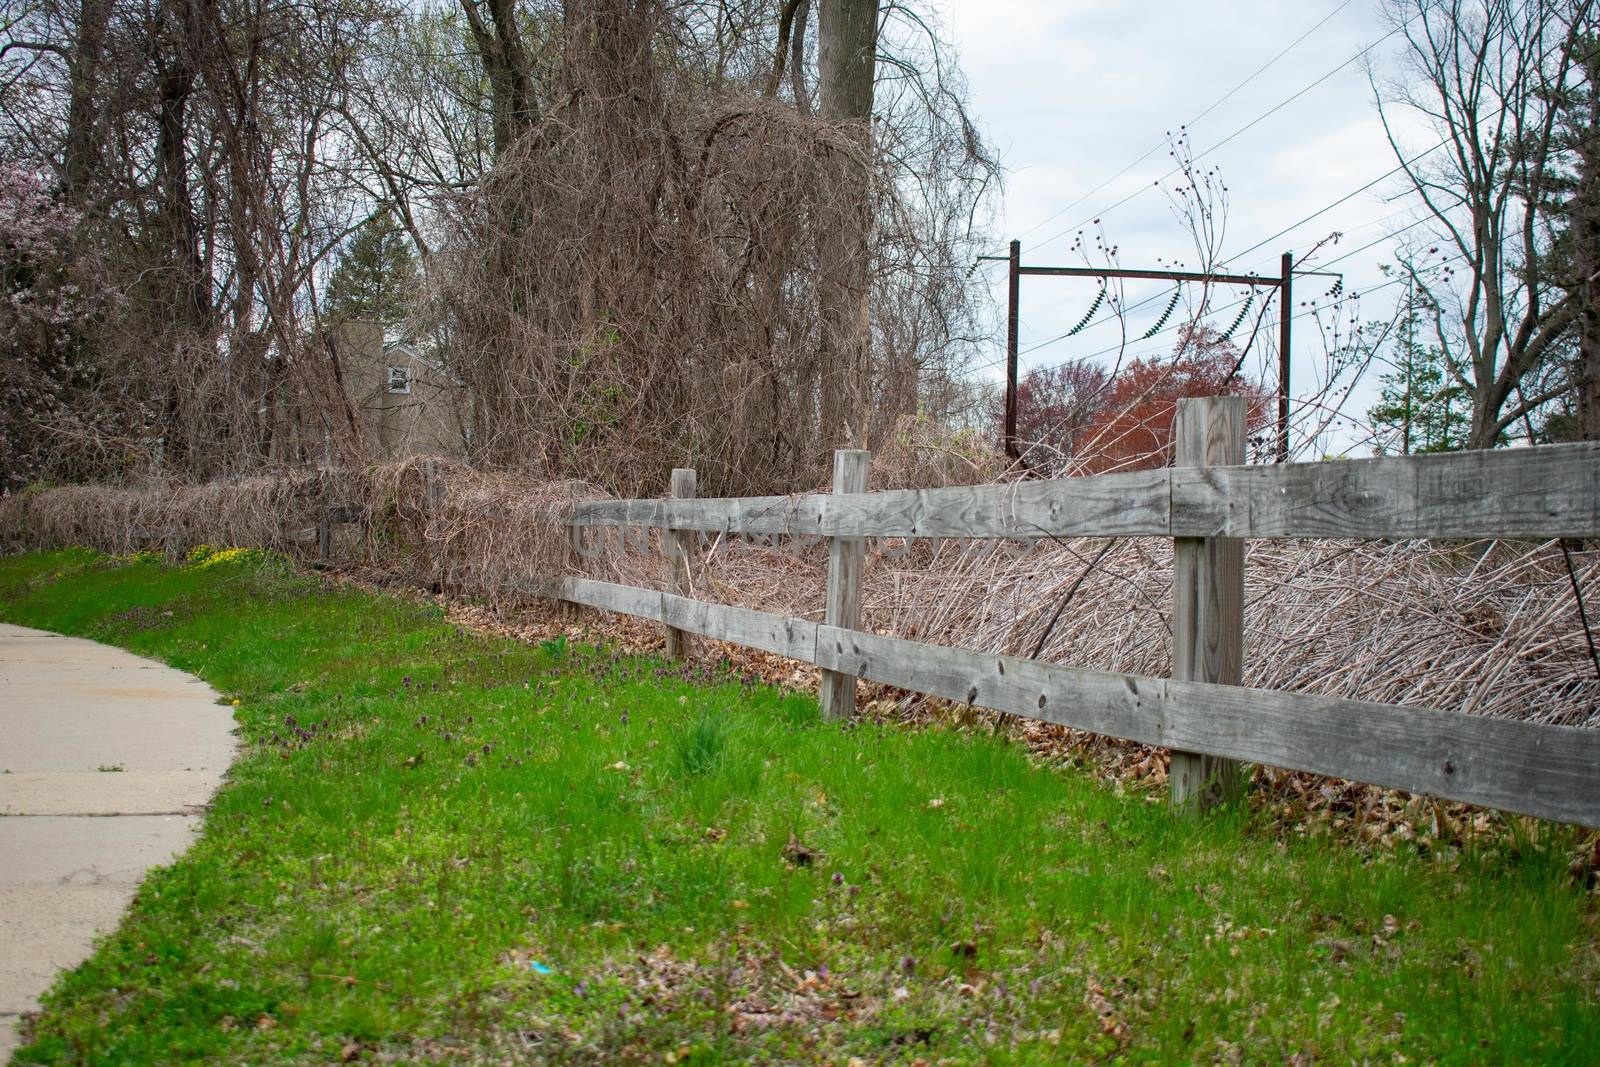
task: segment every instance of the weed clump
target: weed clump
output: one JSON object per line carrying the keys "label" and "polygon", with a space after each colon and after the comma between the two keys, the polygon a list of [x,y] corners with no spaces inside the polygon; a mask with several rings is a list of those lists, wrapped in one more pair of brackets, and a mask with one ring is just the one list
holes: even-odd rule
{"label": "weed clump", "polygon": [[676,748],[678,770],[685,776],[707,776],[720,768],[723,762],[727,745],[727,727],[721,718],[710,714],[704,714],[678,735]]}

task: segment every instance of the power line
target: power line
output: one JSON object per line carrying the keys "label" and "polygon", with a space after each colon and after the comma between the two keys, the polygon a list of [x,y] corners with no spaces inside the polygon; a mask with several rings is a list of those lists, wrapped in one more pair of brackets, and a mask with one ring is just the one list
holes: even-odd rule
{"label": "power line", "polygon": [[[1392,239],[1407,231],[1431,221],[1427,218],[1420,218],[1396,231],[1384,235],[1357,248],[1344,253],[1337,257],[1319,265],[1320,269],[1330,267]],[[1119,316],[1115,313],[1100,319],[1091,321],[1078,330],[1067,332],[1033,344],[1019,352],[1019,357],[1063,340],[1074,333],[1089,329]],[[1165,294],[1157,293],[1124,309],[1121,314],[1125,314],[1155,302]],[[1245,301],[1240,300],[1211,309],[1212,313],[1219,314],[1238,306]],[[1380,223],[1401,213],[1395,213],[1376,220],[1366,225]],[[1270,287],[1272,282],[1271,278],[1263,278],[1263,286]],[[1000,361],[978,368],[982,370],[999,365]],[[1370,292],[1376,290],[1364,290]]]}
{"label": "power line", "polygon": [[[1114,310],[1103,317],[1087,323],[1082,329],[1091,329],[1095,326],[1123,317],[1130,312],[1155,302],[1167,295],[1164,290],[1119,311]],[[1069,330],[1069,331],[1031,345],[1019,351],[1019,358],[1040,349],[1056,343],[1081,330]],[[1007,357],[1003,355],[998,359],[967,370],[968,376],[994,369],[1004,363]],[[1225,310],[1233,305],[1227,305],[1217,311]]]}
{"label": "power line", "polygon": [[[1340,4],[1315,24],[1198,114],[1189,119],[1185,126],[1192,126],[1227,101],[1354,2],[1354,0],[1344,0]],[[1091,198],[1165,146],[1168,142],[1163,139],[1111,176],[1075,200],[1034,225],[1016,235],[1019,239],[1027,236]]]}
{"label": "power line", "polygon": [[[1407,169],[1421,159],[1451,142],[1451,138],[1447,136],[1437,143],[1405,160],[1395,167],[1351,192],[1344,195],[1244,250],[1222,261],[1224,264],[1232,262],[1274,241],[1308,222],[1345,203],[1383,181]],[[1302,95],[1311,88],[1325,80],[1340,69],[1369,52],[1388,38],[1399,32],[1409,25],[1409,21],[1396,28],[1358,53],[1293,96],[1275,106],[1266,113],[1206,150],[1208,152],[1225,143],[1288,103]],[[1356,249],[1343,254],[1325,265],[1330,266],[1381,243],[1428,221],[1426,217],[1415,221],[1395,233],[1386,235]],[[1119,311],[1115,311],[1108,317],[1089,323],[1089,327],[1095,326],[1154,302],[1160,298],[1162,294],[1157,294]],[[1028,354],[1060,341],[1071,334],[1061,334],[1043,341],[1038,342],[1019,352],[1019,356]],[[1132,199],[1145,190],[1141,189],[1106,209],[1108,211]],[[1069,227],[1069,229],[1034,246],[1037,249],[1076,227]],[[1083,358],[1093,358],[1124,346],[1115,346]],[[1222,311],[1238,306],[1239,301],[1211,310]],[[1394,283],[1385,283],[1367,291],[1369,293],[1387,288]],[[1493,115],[1503,114],[1510,104],[1503,104]],[[1000,360],[979,368],[981,372],[999,364]],[[1600,53],[1600,49],[1596,49],[1589,58],[1595,54]],[[1206,154],[1203,152],[1198,154],[1195,158]],[[1413,15],[1412,20],[1419,16]]]}
{"label": "power line", "polygon": [[[1081,330],[1072,330],[1035,343],[1018,351],[1019,358],[1056,343],[1083,330],[1087,330],[1122,317],[1133,311],[1153,303],[1168,295],[1164,290],[1118,311],[1114,310],[1100,318],[1087,323]],[[968,373],[980,373],[998,366],[1006,360],[1003,355],[1000,359],[982,365]],[[1224,305],[1214,310],[1218,313],[1238,305],[1234,304]],[[1273,279],[1263,278],[1263,285],[1271,285]]]}
{"label": "power line", "polygon": [[[1397,230],[1385,234],[1359,248],[1343,253],[1334,259],[1316,264],[1320,268],[1325,269],[1385,241],[1387,241],[1431,220],[1425,217],[1413,221]],[[1357,225],[1349,227],[1339,233],[1340,237],[1374,227],[1409,214],[1415,209],[1409,206]],[[1274,253],[1266,257],[1253,261],[1246,271],[1256,271],[1280,257]]]}
{"label": "power line", "polygon": [[[1360,298],[1390,288],[1407,280],[1406,278],[1394,278],[1384,282],[1352,292],[1353,297]],[[1079,358],[1092,359],[1122,350],[1125,346],[1120,344],[1111,346]],[[1291,319],[1295,320],[1315,316],[1320,310],[1314,306],[1302,312],[1291,314]],[[1464,258],[1459,254],[1425,268],[1431,270],[1437,269]],[[1244,300],[1240,300],[1211,309],[1215,315],[1239,306]],[[1189,323],[1182,323],[1165,328],[1153,337],[1185,328]],[[1152,355],[1160,350],[1151,350]]]}
{"label": "power line", "polygon": [[1417,219],[1400,229],[1383,235],[1357,248],[1344,253],[1334,259],[1318,264],[1319,268],[1325,269],[1370,249],[1385,242],[1393,240],[1402,234],[1432,220],[1426,217]]}
{"label": "power line", "polygon": [[[1230,263],[1276,240],[1302,225],[1345,203],[1383,181],[1400,173],[1424,157],[1451,143],[1451,137],[1447,136],[1437,143],[1411,157],[1380,176],[1244,250],[1225,259],[1222,263]],[[1403,24],[1371,44],[1341,65],[1237,131],[1194,157],[1199,158],[1220,147],[1263,119],[1325,80],[1340,69],[1362,56],[1404,28]],[[1492,114],[1483,118],[1484,122],[1505,112],[1510,105],[1504,104]],[[1141,189],[1112,207],[1119,206],[1145,190]],[[1169,177],[1173,171],[1162,177]]]}
{"label": "power line", "polygon": [[[1427,222],[1427,217],[1415,221],[1398,231],[1384,235],[1358,248],[1354,249],[1319,266],[1326,268],[1336,264],[1386,241],[1391,240],[1398,235]],[[1162,298],[1165,293],[1157,293],[1125,308],[1120,312],[1115,312],[1087,324],[1083,329],[1090,329],[1094,326],[1099,325],[1155,302]],[[1020,351],[1019,356],[1026,355],[1060,341],[1072,335],[1073,330],[1035,343]],[[1244,300],[1237,300],[1232,303],[1222,305],[1209,310],[1213,313],[1221,313],[1240,305]],[[1263,286],[1271,286],[1274,279],[1263,277]],[[991,364],[985,365],[980,371],[996,365],[1004,360]],[[1374,222],[1383,222],[1383,218]],[[1384,218],[1392,218],[1392,215]]]}
{"label": "power line", "polygon": [[[1195,153],[1194,159],[1202,158],[1221,147],[1319,85],[1352,63],[1362,58],[1385,41],[1406,29],[1412,21],[1424,14],[1424,10],[1419,10],[1403,23],[1366,46],[1351,57],[1284,100],[1279,102],[1262,114],[1199,153]],[[1229,263],[1270,243],[1308,222],[1345,203],[1383,181],[1405,170],[1417,161],[1450,143],[1451,138],[1447,136],[1433,146],[1418,153],[1382,175],[1350,193],[1299,220],[1287,227],[1223,261]],[[1114,209],[1127,203],[1174,174],[1182,171],[1180,166],[1168,172],[1150,186],[1142,186],[1120,200],[1110,205],[1094,215],[1031,246],[1027,251],[1033,251],[1062,237],[1101,217]],[[1094,190],[1089,195],[1101,188],[1151,154],[1147,152],[1140,159]],[[1509,104],[1503,104],[1493,115],[1485,116],[1481,121],[1485,121],[1506,111]],[[1317,23],[1307,35],[1320,27],[1324,23]],[[1337,9],[1326,18],[1332,18],[1341,9]],[[1083,201],[1086,197],[1075,202],[1063,211]],[[1204,113],[1208,113],[1216,106],[1215,104]],[[1268,67],[1282,54],[1267,64]],[[1236,86],[1228,95],[1238,90]],[[1036,226],[1031,229],[1040,228]]]}
{"label": "power line", "polygon": [[[1308,222],[1345,203],[1383,181],[1403,171],[1410,173],[1409,168],[1421,159],[1451,142],[1451,138],[1447,135],[1437,143],[1406,159],[1402,159],[1399,165],[1329,204],[1313,212],[1257,243],[1227,259],[1222,263],[1231,263],[1272,242]],[[1357,248],[1342,254],[1323,265],[1331,266],[1350,258],[1381,243],[1395,239],[1399,235],[1430,221],[1424,216],[1403,227],[1399,230],[1382,236]],[[1018,355],[1031,353],[1055,343],[1078,332],[1078,328],[1074,328],[1072,331],[1031,345]],[[1125,338],[1121,343],[1083,357],[1081,359],[1093,359],[1114,352],[1126,353],[1127,343]],[[1280,316],[1288,315],[1290,320],[1318,315],[1319,309],[1312,305],[1307,311],[1297,315],[1293,313],[1291,308],[1280,308]],[[1114,317],[1123,317],[1129,312],[1159,299],[1161,294],[1156,294],[1134,305],[1114,312]],[[1397,278],[1362,291],[1366,295],[1381,291],[1399,283],[1405,279]],[[1190,325],[1186,323],[1161,330],[1159,322],[1156,328],[1139,339],[1144,340],[1151,337]],[[1258,118],[1206,151],[1210,152],[1261,120]],[[1461,255],[1455,255],[1434,264],[1429,269],[1443,268],[1454,261],[1467,258]],[[1270,114],[1310,89],[1309,85],[1306,89],[1271,109],[1266,114]],[[1210,310],[1214,312],[1226,311],[1244,301],[1235,301],[1234,303]],[[1494,114],[1503,114],[1510,107],[1510,103],[1503,103]],[[1382,39],[1366,47],[1360,55],[1370,51],[1378,45]],[[1113,208],[1132,199],[1138,192],[1120,201]],[[1319,84],[1334,72],[1330,72],[1312,85]],[[1391,36],[1403,27],[1399,27],[1384,37]],[[1600,54],[1600,48],[1590,55]],[[1046,243],[1056,238],[1050,238],[1040,244]],[[1161,319],[1167,318],[1164,313]],[[1100,323],[1089,323],[1094,326]],[[987,371],[987,367],[981,369]],[[994,366],[998,363],[988,365]],[[1362,294],[1352,294],[1358,296]]]}
{"label": "power line", "polygon": [[[1382,291],[1405,280],[1396,278],[1358,291],[1352,290],[1352,295],[1359,297]],[[1085,359],[1093,359],[1116,352],[1126,350],[1127,345],[1124,341],[1078,358]],[[1019,352],[1019,357],[1056,343],[1065,338],[1064,334],[1034,344]],[[1250,298],[1246,297],[1207,310],[1212,314],[1221,314],[1240,306]],[[1157,301],[1167,294],[1159,292],[1138,303],[1131,305],[1122,311],[1122,315]],[[1151,335],[1152,338],[1183,329],[1191,323],[1180,323],[1165,328]],[[1293,320],[1313,316],[1317,313],[1318,308],[1311,308],[1303,312],[1290,314]],[[975,372],[980,373],[998,366],[1005,360],[1001,359],[978,367]],[[1428,269],[1434,269],[1463,258],[1458,255],[1432,265]],[[1119,313],[1114,313],[1089,325],[1098,325],[1118,317]],[[1339,257],[1343,259],[1365,249],[1358,249]],[[1270,285],[1272,279],[1264,279],[1264,283]],[[1418,220],[1418,224],[1427,220]],[[1159,350],[1150,350],[1152,354]]]}
{"label": "power line", "polygon": [[[1404,160],[1395,167],[1350,193],[1319,209],[1244,250],[1223,260],[1224,264],[1232,262],[1284,236],[1293,230],[1339,206],[1383,181],[1403,172],[1408,172],[1411,166],[1426,156],[1452,143],[1455,134],[1447,134],[1440,141]],[[1478,125],[1502,116],[1512,105],[1507,101],[1490,114],[1474,119]],[[1600,52],[1600,48],[1592,51],[1579,62],[1586,62]],[[1404,27],[1389,32],[1391,36]],[[1375,47],[1381,40],[1368,48]]]}
{"label": "power line", "polygon": [[1449,143],[1450,138],[1446,137],[1434,145],[1403,161],[1395,167],[1360,187],[1315,211],[1244,250],[1222,261],[1229,263],[1270,243],[1331,210],[1345,203],[1376,185],[1403,171],[1421,159]]}
{"label": "power line", "polygon": [[[1194,155],[1193,159],[1200,159],[1220,148],[1330,79],[1352,63],[1359,60],[1404,28],[1402,24],[1366,46],[1321,76],[1218,141]],[[1182,171],[1181,166],[1167,172],[1150,185],[1141,186],[1126,196],[1082,221],[1030,246],[1029,251],[1033,251],[1079,229],[1143,194],[1167,178]],[[1139,161],[1136,161],[1117,175],[1124,173]],[[1149,151],[1140,160],[1148,157]]]}
{"label": "power line", "polygon": [[[1086,329],[1120,318],[1133,311],[1150,304],[1154,303],[1167,294],[1159,292],[1147,298],[1124,308],[1120,312],[1115,310],[1106,316],[1089,324]],[[1035,343],[1019,352],[1019,357],[1056,343],[1066,338],[1067,334],[1061,334],[1040,342]]]}

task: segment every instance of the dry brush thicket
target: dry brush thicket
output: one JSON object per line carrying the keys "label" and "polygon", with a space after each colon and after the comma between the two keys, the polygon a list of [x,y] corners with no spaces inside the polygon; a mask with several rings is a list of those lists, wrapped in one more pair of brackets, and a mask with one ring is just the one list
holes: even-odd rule
{"label": "dry brush thicket", "polygon": [[[1255,541],[1247,552],[1246,684],[1566,725],[1600,727],[1600,688],[1559,544],[1512,542]],[[28,492],[0,501],[0,542],[33,547],[87,544],[113,553],[155,548],[176,556],[201,543],[268,547],[307,561],[317,553],[314,531],[324,505],[349,506],[356,522],[336,528],[334,563],[384,580],[481,599],[504,613],[526,610],[564,572],[659,588],[666,574],[657,539],[645,532],[592,531],[574,553],[563,521],[572,501],[605,495],[582,482],[542,482],[428,461],[414,461],[356,471],[264,474],[223,483],[148,489],[70,487]],[[942,644],[1027,656],[1038,652],[1045,661],[1155,676],[1169,673],[1171,542],[1156,537],[1007,543],[877,541],[871,545],[863,590],[863,624],[874,630]],[[824,548],[710,536],[701,541],[693,595],[786,615],[821,619],[826,567]],[[1600,582],[1600,551],[1573,552],[1578,580],[1586,590]]]}
{"label": "dry brush thicket", "polygon": [[[367,434],[360,363],[335,343],[346,320],[374,318],[462,383],[474,409],[460,437],[473,466],[593,480],[620,492],[656,491],[666,466],[695,457],[707,490],[760,493],[812,484],[836,443],[880,441],[902,413],[958,415],[971,398],[955,376],[986,336],[987,292],[966,282],[999,173],[965,109],[960,74],[924,0],[884,5],[877,47],[849,49],[891,69],[858,109],[841,111],[819,61],[823,5],[674,3],[666,0],[483,0],[306,4],[40,0],[19,8],[0,56],[0,237],[0,265],[6,299],[38,289],[35,276],[96,299],[56,300],[45,332],[0,314],[0,390],[16,402],[0,414],[0,492],[38,481],[215,480],[293,464],[353,467],[387,455]],[[404,231],[422,280],[360,252],[362,235],[383,224]],[[41,231],[27,186],[65,211]],[[388,289],[393,299],[336,300],[336,294]]]}
{"label": "dry brush thicket", "polygon": [[[851,369],[830,363],[819,341],[817,235],[843,226],[852,175],[865,169],[848,132],[771,101],[738,101],[681,118],[663,99],[634,104],[661,121],[618,122],[612,103],[574,104],[541,135],[561,142],[555,151],[529,137],[463,204],[454,238],[442,251],[451,266],[433,273],[449,364],[459,370],[475,400],[476,454],[481,465],[568,472],[631,492],[658,489],[662,470],[697,456],[707,485],[751,492],[791,486],[823,469],[823,394],[829,380]],[[915,407],[917,378],[909,356],[898,373],[884,361],[867,372],[879,388],[877,409],[889,419]],[[576,167],[569,156],[578,151],[593,161]]]}
{"label": "dry brush thicket", "polygon": [[[664,46],[659,6],[588,0],[580,22],[567,28],[560,72],[538,117],[475,187],[447,203],[445,234],[431,265],[425,309],[443,360],[467,383],[474,403],[473,460],[480,467],[562,473],[630,494],[660,491],[671,465],[695,465],[703,492],[781,493],[822,477],[832,448],[844,442],[876,446],[918,405],[946,412],[954,373],[968,353],[982,297],[962,276],[976,245],[971,221],[994,170],[942,72],[912,71],[931,99],[914,107],[888,98],[870,137],[863,121],[829,117],[731,81],[709,89],[700,73],[678,68]],[[861,248],[835,248],[841,234],[855,234]]]}

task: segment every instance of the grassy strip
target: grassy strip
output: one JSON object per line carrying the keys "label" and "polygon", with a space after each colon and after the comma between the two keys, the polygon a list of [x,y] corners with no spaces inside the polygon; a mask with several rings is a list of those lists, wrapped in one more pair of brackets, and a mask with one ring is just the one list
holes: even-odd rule
{"label": "grassy strip", "polygon": [[1485,846],[1451,858],[1362,853],[1323,841],[1281,841],[1233,816],[1185,824],[1146,797],[1114,794],[1085,772],[1039,769],[1007,740],[974,733],[824,726],[811,699],[574,645],[528,646],[460,631],[423,605],[321,587],[252,552],[180,567],[71,552],[0,559],[0,618],[112,642],[194,672],[242,701],[236,714],[247,745],[192,851],[148,879],[126,923],[53,990],[19,1062],[621,1061],[1054,1062],[1078,1059],[1590,1062],[1600,1042],[1596,901],[1570,885],[1557,852]]}

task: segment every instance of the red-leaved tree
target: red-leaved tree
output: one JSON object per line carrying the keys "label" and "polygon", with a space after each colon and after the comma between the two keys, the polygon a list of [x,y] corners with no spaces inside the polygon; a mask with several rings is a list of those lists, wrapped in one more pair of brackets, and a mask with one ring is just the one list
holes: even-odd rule
{"label": "red-leaved tree", "polygon": [[1271,395],[1260,383],[1246,378],[1242,371],[1242,356],[1237,347],[1210,328],[1201,326],[1182,336],[1171,357],[1136,359],[1115,376],[1091,419],[1080,429],[1072,466],[1074,473],[1095,473],[1123,469],[1152,469],[1170,464],[1172,431],[1178,398],[1241,394],[1249,399],[1248,430],[1253,435],[1265,426],[1270,416]]}
{"label": "red-leaved tree", "polygon": [[[1046,473],[1064,473],[1070,465],[1084,431],[1104,403],[1111,377],[1108,371],[1084,359],[1027,372],[1018,382],[1017,442],[1025,463],[1034,470]],[[1004,399],[996,394],[991,411],[991,418],[999,436],[1004,434]]]}

